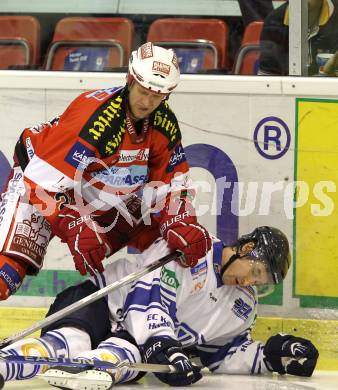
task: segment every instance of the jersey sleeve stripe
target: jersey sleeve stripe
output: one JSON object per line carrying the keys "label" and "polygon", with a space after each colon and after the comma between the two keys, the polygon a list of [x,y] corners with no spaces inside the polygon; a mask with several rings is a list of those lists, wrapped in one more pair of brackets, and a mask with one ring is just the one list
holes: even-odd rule
{"label": "jersey sleeve stripe", "polygon": [[58,192],[62,190],[70,189],[74,187],[74,181],[64,173],[60,171],[51,165],[47,162],[41,159],[35,154],[27,167],[24,172],[25,177],[50,192]]}

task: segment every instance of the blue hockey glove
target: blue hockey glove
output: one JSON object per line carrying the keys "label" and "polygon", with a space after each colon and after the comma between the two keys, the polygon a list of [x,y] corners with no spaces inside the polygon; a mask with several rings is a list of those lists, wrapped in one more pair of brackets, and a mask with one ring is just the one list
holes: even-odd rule
{"label": "blue hockey glove", "polygon": [[300,376],[310,377],[314,371],[319,354],[315,346],[308,340],[290,335],[282,334],[278,334],[269,338],[264,348],[265,359],[264,360],[267,367],[270,371],[274,371],[280,374],[288,374]]}
{"label": "blue hockey glove", "polygon": [[144,359],[147,363],[173,365],[176,369],[178,373],[156,373],[154,374],[158,379],[167,384],[173,386],[186,386],[196,382],[202,378],[199,367],[194,366],[189,359],[184,353],[181,344],[177,341],[173,339],[161,337],[152,337],[145,343],[144,350]]}

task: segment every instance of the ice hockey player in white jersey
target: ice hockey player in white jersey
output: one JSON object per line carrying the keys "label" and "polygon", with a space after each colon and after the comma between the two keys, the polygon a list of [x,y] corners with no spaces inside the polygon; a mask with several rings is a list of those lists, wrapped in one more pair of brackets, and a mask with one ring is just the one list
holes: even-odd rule
{"label": "ice hockey player in white jersey", "polygon": [[[206,367],[214,374],[265,374],[271,372],[304,376],[311,376],[316,365],[319,352],[309,340],[285,334],[278,334],[269,338],[265,344],[250,337],[257,313],[257,286],[275,285],[284,279],[290,265],[290,253],[288,239],[279,229],[265,226],[254,229],[252,233],[240,237],[234,245],[226,246],[213,236],[211,250],[192,268],[182,268],[177,262],[172,262],[144,276],[135,282],[109,294],[108,299],[102,299],[62,319],[43,330],[42,337],[19,341],[3,349],[10,354],[59,357],[82,357],[113,362],[118,366],[123,362],[141,362],[173,365],[178,372],[173,374],[155,374],[162,382],[174,386],[184,386],[192,384],[201,379],[200,367]],[[136,257],[136,262],[118,261],[109,265],[101,275],[94,277],[80,285],[69,288],[59,294],[49,311],[49,315],[106,285],[169,253],[165,240],[158,239],[144,252]],[[88,387],[85,375],[92,376],[95,371],[90,369],[81,373],[68,367],[49,368],[58,378],[52,384],[65,389],[98,389],[98,387]],[[14,379],[29,379],[43,369],[38,366],[1,363],[0,372],[6,381]],[[124,368],[112,373],[104,373],[108,377],[105,390],[116,384],[139,380],[140,373]],[[191,361],[191,356],[199,358],[199,363],[196,367]]]}

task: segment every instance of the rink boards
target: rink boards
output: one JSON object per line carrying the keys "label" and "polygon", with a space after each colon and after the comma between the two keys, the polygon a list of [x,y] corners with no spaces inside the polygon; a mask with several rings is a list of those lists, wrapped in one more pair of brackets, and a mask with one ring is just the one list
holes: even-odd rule
{"label": "rink boards", "polygon": [[[292,334],[301,337],[309,338],[318,347],[320,354],[317,369],[326,370],[338,370],[338,352],[337,348],[338,342],[338,321],[330,320],[317,320],[263,317],[258,317],[256,325],[253,334],[254,339],[264,341],[264,342],[271,336],[279,332]],[[1,325],[0,332],[0,338],[4,338],[25,329],[43,318],[48,310],[41,308],[1,308],[0,310]],[[36,332],[33,337],[38,337],[40,332]]]}

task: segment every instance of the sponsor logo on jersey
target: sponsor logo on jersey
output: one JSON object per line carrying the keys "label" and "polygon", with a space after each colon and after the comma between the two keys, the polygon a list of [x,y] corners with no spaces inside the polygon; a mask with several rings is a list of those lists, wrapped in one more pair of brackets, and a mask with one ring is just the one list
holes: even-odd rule
{"label": "sponsor logo on jersey", "polygon": [[205,284],[207,275],[207,260],[206,260],[201,263],[197,264],[195,267],[191,268],[190,269],[193,281],[193,287],[191,293],[197,292],[203,288]]}
{"label": "sponsor logo on jersey", "polygon": [[77,169],[83,170],[87,167],[91,160],[91,157],[95,157],[95,153],[80,142],[76,142],[70,150],[64,160]]}
{"label": "sponsor logo on jersey", "polygon": [[158,130],[169,140],[168,149],[171,150],[181,138],[181,134],[178,123],[176,117],[169,107],[166,102],[161,104],[157,110],[156,110],[154,118],[153,123],[154,128]]}
{"label": "sponsor logo on jersey", "polygon": [[206,260],[201,263],[196,265],[195,267],[191,268],[190,269],[191,274],[193,277],[196,276],[200,275],[207,272],[207,262]]}
{"label": "sponsor logo on jersey", "polygon": [[49,128],[55,125],[56,126],[58,126],[60,117],[58,116],[56,116],[49,121],[41,123],[40,123],[29,128],[30,131],[35,134],[37,133],[41,133],[43,131],[47,128]]}
{"label": "sponsor logo on jersey", "polygon": [[192,289],[191,292],[192,293],[198,292],[199,291],[204,288],[205,283],[201,282],[198,282],[194,284]]}
{"label": "sponsor logo on jersey", "polygon": [[128,167],[118,167],[114,166],[107,169],[95,172],[91,174],[97,180],[101,181],[102,183],[116,187],[126,187],[131,186],[142,185],[147,182],[148,178],[148,167],[146,166],[132,165]]}
{"label": "sponsor logo on jersey", "polygon": [[218,299],[212,294],[212,292],[209,293],[209,297],[213,302],[217,302]]}
{"label": "sponsor logo on jersey", "polygon": [[247,320],[249,315],[252,311],[252,307],[248,304],[241,298],[237,298],[239,299],[236,299],[234,304],[232,308],[233,313],[238,317],[244,320]]}
{"label": "sponsor logo on jersey", "polygon": [[148,161],[149,157],[149,148],[145,149],[129,150],[120,150],[119,152],[119,156],[118,161],[121,163],[127,163],[135,161]]}
{"label": "sponsor logo on jersey", "polygon": [[167,269],[168,268],[163,267],[161,270],[161,274],[160,278],[163,283],[171,287],[176,289],[178,288],[180,284],[176,276],[175,272]]}
{"label": "sponsor logo on jersey", "polygon": [[41,266],[49,241],[51,233],[50,224],[44,219],[43,215],[32,213],[29,220],[27,219],[17,220],[14,233],[7,252],[14,252],[24,254],[34,262],[36,266]]}
{"label": "sponsor logo on jersey", "polygon": [[35,154],[34,148],[31,142],[31,138],[29,137],[27,137],[25,142],[26,144],[26,149],[29,160],[33,159],[32,158]]}
{"label": "sponsor logo on jersey", "polygon": [[170,321],[168,321],[164,320],[163,322],[159,323],[149,323],[148,325],[148,329],[151,330],[152,330],[165,327],[171,327],[171,325],[172,325]]}
{"label": "sponsor logo on jersey", "polygon": [[24,188],[22,180],[23,175],[22,172],[15,172],[14,176],[13,176],[9,182],[5,193],[2,194],[2,196],[0,206],[0,228],[4,220],[7,208],[7,205],[12,202],[15,202],[24,191]]}
{"label": "sponsor logo on jersey", "polygon": [[11,294],[15,293],[20,286],[22,281],[20,276],[17,271],[8,264],[4,264],[0,270],[0,277],[6,284],[8,288],[11,292]]}
{"label": "sponsor logo on jersey", "polygon": [[187,160],[186,159],[186,158],[184,150],[181,144],[178,144],[175,148],[169,161],[168,165],[166,169],[167,172],[172,172],[176,166],[177,166]]}
{"label": "sponsor logo on jersey", "polygon": [[80,136],[99,150],[101,155],[109,156],[115,153],[122,142],[126,129],[126,119],[121,117],[121,105],[123,101],[123,97],[119,95],[114,98],[110,99],[97,109],[89,119],[81,131]]}
{"label": "sponsor logo on jersey", "polygon": [[123,88],[121,87],[111,87],[111,88],[96,90],[86,95],[86,98],[93,98],[99,101],[105,100],[108,96],[112,95],[119,90]]}

